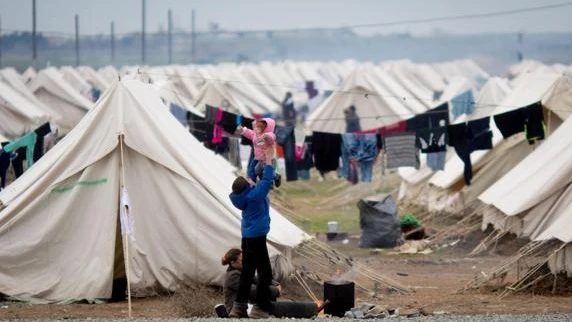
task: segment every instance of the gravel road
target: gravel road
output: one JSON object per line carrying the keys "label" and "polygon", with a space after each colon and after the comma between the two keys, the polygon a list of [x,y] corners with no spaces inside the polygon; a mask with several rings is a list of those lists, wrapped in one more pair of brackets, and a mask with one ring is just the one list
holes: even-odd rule
{"label": "gravel road", "polygon": [[[528,315],[497,315],[475,316],[457,316],[443,315],[423,317],[409,318],[402,317],[396,318],[372,319],[327,318],[305,319],[281,319],[275,318],[260,320],[274,322],[288,320],[304,322],[306,321],[321,322],[362,321],[392,321],[417,322],[476,322],[567,322],[572,321],[572,314],[530,314]],[[244,322],[244,319],[195,318],[191,319],[101,319],[97,318],[79,319],[17,319],[3,320],[0,313],[0,320],[5,321],[27,322],[36,321],[51,321],[72,322],[79,321],[102,322],[127,321],[134,322],[186,322],[190,321],[197,322],[213,322],[217,321],[234,322]]]}

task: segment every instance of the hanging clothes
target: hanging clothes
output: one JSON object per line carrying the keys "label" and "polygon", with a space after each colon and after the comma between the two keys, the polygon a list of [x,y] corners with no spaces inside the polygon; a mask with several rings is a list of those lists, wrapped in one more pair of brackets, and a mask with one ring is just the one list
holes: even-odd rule
{"label": "hanging clothes", "polygon": [[406,120],[402,120],[379,128],[364,130],[357,133],[366,134],[381,134],[382,136],[386,134],[397,133],[401,133],[407,131],[407,124]]}
{"label": "hanging clothes", "polygon": [[4,151],[8,152],[12,152],[17,149],[22,147],[25,148],[25,153],[27,164],[28,169],[33,163],[34,150],[38,135],[33,131],[32,131],[12,142],[8,144],[4,147]]}
{"label": "hanging clothes", "polygon": [[532,144],[539,140],[543,140],[545,137],[545,126],[542,106],[541,102],[537,102],[518,109],[495,115],[494,118],[495,123],[503,136],[503,138],[507,138],[517,133],[524,132],[529,143]]}
{"label": "hanging clothes", "polygon": [[463,114],[469,115],[473,113],[475,104],[473,95],[472,90],[469,90],[457,96],[450,101],[452,106],[451,110],[453,118],[457,118],[459,116]]}
{"label": "hanging clothes", "polygon": [[306,136],[304,130],[298,128],[294,128],[295,148],[295,153],[296,161],[300,161],[303,157],[305,150],[305,146],[304,141]]}
{"label": "hanging clothes", "polygon": [[417,136],[418,144],[420,148],[421,152],[426,153],[441,152],[446,151],[447,139],[447,128],[443,126],[441,127],[424,129],[417,131]]}
{"label": "hanging clothes", "polygon": [[240,139],[236,137],[230,137],[228,143],[229,141],[229,152],[228,154],[230,163],[239,170],[243,169],[242,168],[242,164],[240,154]]}
{"label": "hanging clothes", "polygon": [[421,114],[416,115],[411,118],[406,120],[406,127],[407,131],[412,132],[417,132],[421,130],[428,129],[432,129],[441,127],[449,125],[449,104],[446,102],[440,105]]}
{"label": "hanging clothes", "polygon": [[312,151],[312,142],[313,136],[305,136],[304,141],[304,153],[301,160],[297,161],[298,177],[303,180],[310,180],[310,169],[314,166],[313,162]]}
{"label": "hanging clothes", "polygon": [[[359,138],[358,134],[354,133],[345,133],[341,135],[342,140],[341,151],[341,163],[338,170],[338,177],[345,178],[349,181],[353,183],[357,183],[357,162],[359,155]],[[354,163],[352,168],[352,162]]]}
{"label": "hanging clothes", "polygon": [[383,145],[385,150],[386,166],[387,168],[412,167],[419,169],[420,164],[419,157],[419,151],[416,142],[416,134],[412,132],[400,133],[388,134],[383,137],[384,141]]}
{"label": "hanging clothes", "polygon": [[378,151],[377,143],[377,138],[375,134],[366,134],[362,135],[359,135],[358,164],[360,169],[361,177],[361,182],[372,182],[373,165],[375,161]]}
{"label": "hanging clothes", "polygon": [[51,128],[49,123],[46,123],[34,130],[35,134],[36,132],[37,137],[35,145],[34,144],[33,161],[35,162],[41,158],[43,156],[44,152],[44,137],[49,134],[51,133]]}
{"label": "hanging clothes", "polygon": [[524,121],[524,130],[529,144],[534,144],[536,141],[545,139],[545,128],[544,117],[541,102],[537,102],[527,106],[522,110]]}
{"label": "hanging clothes", "polygon": [[12,168],[14,169],[15,177],[18,178],[24,173],[23,163],[26,158],[26,154],[27,150],[25,147],[21,147],[12,153],[11,160]]}
{"label": "hanging clothes", "polygon": [[[0,149],[0,188],[4,188],[6,183],[6,176],[10,163],[11,153],[7,152],[2,149]],[[3,148],[9,142],[1,142]]]}
{"label": "hanging clothes", "polygon": [[205,120],[207,123],[214,124],[215,120],[216,120],[216,116],[218,108],[207,104],[206,106],[205,113]]}
{"label": "hanging clothes", "polygon": [[439,152],[433,152],[427,153],[427,164],[429,168],[433,171],[444,170],[446,161],[446,151],[441,151]]}
{"label": "hanging clothes", "polygon": [[496,115],[495,114],[493,118],[497,127],[505,139],[513,135],[524,131],[524,122],[525,124],[524,115],[520,109],[510,111]]}
{"label": "hanging clothes", "polygon": [[223,133],[223,129],[221,125],[220,124],[221,119],[222,121],[223,111],[223,110],[219,108],[216,113],[214,125],[213,123],[213,137],[211,141],[213,144],[217,144],[222,143]]}
{"label": "hanging clothes", "polygon": [[467,123],[454,124],[447,127],[449,139],[449,145],[454,147],[457,154],[464,164],[464,179],[466,185],[470,185],[473,177],[472,170],[472,164],[470,155],[473,151],[480,150],[488,150],[492,148],[492,133],[490,130],[490,117],[487,117],[470,121]]}
{"label": "hanging clothes", "polygon": [[189,117],[187,118],[189,127],[189,131],[198,141],[203,142],[207,139],[207,133],[212,133],[212,127],[207,123],[206,118],[194,114],[189,112],[187,115]]}
{"label": "hanging clothes", "polygon": [[339,165],[339,159],[341,156],[341,151],[342,139],[340,134],[321,132],[313,132],[313,142],[312,146],[315,166],[322,174],[329,171],[336,171]]}
{"label": "hanging clothes", "polygon": [[284,153],[285,166],[286,178],[287,181],[294,181],[298,179],[296,159],[295,152],[295,148],[294,127],[278,126],[275,128],[276,142],[283,147]]}

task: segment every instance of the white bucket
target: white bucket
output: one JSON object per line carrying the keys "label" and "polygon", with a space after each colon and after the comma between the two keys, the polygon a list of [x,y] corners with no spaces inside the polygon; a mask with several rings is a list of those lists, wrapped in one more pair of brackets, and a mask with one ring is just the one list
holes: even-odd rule
{"label": "white bucket", "polygon": [[337,233],[337,225],[338,225],[337,221],[331,221],[329,222],[328,223],[328,233]]}

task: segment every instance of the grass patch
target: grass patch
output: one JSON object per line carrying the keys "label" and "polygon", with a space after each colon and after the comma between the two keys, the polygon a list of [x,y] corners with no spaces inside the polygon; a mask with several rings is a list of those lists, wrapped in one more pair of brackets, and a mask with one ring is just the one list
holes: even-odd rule
{"label": "grass patch", "polygon": [[[272,195],[272,204],[275,205],[278,211],[306,232],[312,235],[319,232],[327,232],[328,226],[328,222],[333,221],[338,222],[338,232],[359,233],[359,211],[354,203],[332,208],[323,202],[326,198],[342,194],[349,185],[345,180],[328,178],[326,181],[319,181],[315,178],[308,181],[300,181],[289,183],[284,183],[280,188],[280,192]],[[284,208],[291,210],[284,212]]]}

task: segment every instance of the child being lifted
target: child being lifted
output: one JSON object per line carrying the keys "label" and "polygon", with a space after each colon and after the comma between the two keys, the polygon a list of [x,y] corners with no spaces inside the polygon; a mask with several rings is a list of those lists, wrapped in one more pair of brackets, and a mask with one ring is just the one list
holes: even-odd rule
{"label": "child being lifted", "polygon": [[[263,118],[254,122],[253,126],[254,130],[249,129],[245,127],[239,126],[236,130],[245,137],[253,142],[254,157],[248,166],[247,173],[247,177],[252,179],[255,183],[257,178],[261,178],[263,169],[265,164],[265,149],[274,149],[275,147],[276,138],[274,133],[275,121],[271,118]],[[278,188],[281,184],[281,175],[275,172],[274,179],[274,185]],[[272,165],[276,170],[276,159],[272,159]]]}

